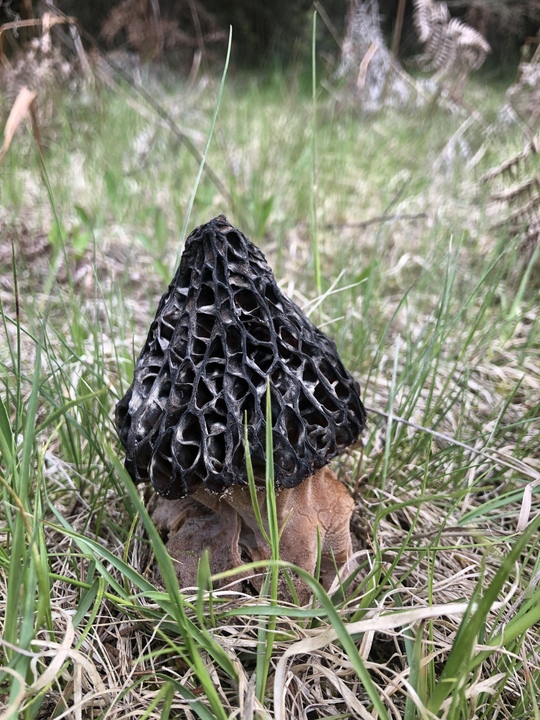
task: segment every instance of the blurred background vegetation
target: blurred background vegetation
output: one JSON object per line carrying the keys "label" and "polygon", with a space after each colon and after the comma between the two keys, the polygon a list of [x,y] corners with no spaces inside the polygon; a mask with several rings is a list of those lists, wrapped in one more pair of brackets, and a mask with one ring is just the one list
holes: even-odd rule
{"label": "blurred background vegetation", "polygon": [[[233,66],[245,68],[259,68],[288,62],[309,56],[311,40],[310,14],[315,6],[326,20],[318,26],[318,47],[322,54],[336,51],[335,37],[342,38],[349,0],[269,0],[262,2],[247,0],[97,0],[85,3],[78,0],[55,0],[54,7],[68,15],[75,16],[89,34],[110,48],[121,47],[139,53],[144,60],[162,57],[176,63],[180,60],[189,69],[194,51],[203,47],[208,58],[219,47],[218,57],[222,57],[222,47],[226,45],[229,25],[234,27]],[[504,71],[516,66],[522,47],[531,43],[540,28],[540,0],[450,0],[446,3],[452,14],[478,30],[488,41],[492,49],[488,67]],[[390,44],[397,28],[399,37],[399,56],[404,57],[418,52],[419,46],[413,25],[413,0],[379,0],[382,29]],[[34,17],[51,8],[52,3],[28,0],[14,0],[0,3],[0,22],[4,23]]]}

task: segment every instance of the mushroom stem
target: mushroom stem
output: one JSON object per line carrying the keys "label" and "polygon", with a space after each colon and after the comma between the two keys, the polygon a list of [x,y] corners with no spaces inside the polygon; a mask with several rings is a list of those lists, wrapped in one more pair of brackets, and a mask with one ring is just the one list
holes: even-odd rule
{"label": "mushroom stem", "polygon": [[[252,505],[248,486],[234,484],[221,498],[201,487],[193,494],[192,509],[187,514],[183,505],[191,499],[170,502],[159,497],[153,516],[156,523],[170,533],[167,547],[175,563],[176,572],[181,587],[196,585],[197,576],[197,555],[208,549],[212,574],[237,566],[245,562],[270,559],[271,550],[258,525]],[[354,503],[345,487],[328,467],[324,467],[295,488],[279,490],[276,495],[277,517],[280,530],[280,558],[313,573],[316,571],[319,536],[321,545],[320,581],[325,589],[329,588],[336,574],[336,569],[347,561],[352,553],[352,547],[349,525]],[[268,520],[265,496],[260,493],[260,510],[266,532],[268,532]],[[295,581],[296,589],[303,602],[308,600],[309,592],[303,583]],[[286,594],[285,588],[280,588],[280,595]]]}

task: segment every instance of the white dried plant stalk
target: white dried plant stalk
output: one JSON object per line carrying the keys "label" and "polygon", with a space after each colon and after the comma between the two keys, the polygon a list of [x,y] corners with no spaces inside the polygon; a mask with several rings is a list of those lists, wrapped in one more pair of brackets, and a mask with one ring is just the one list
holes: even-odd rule
{"label": "white dried plant stalk", "polygon": [[380,26],[379,6],[377,0],[351,0],[348,11],[345,36],[342,46],[340,63],[333,79],[346,79],[346,93],[350,96],[366,110],[378,110],[384,105],[403,105],[409,100],[410,92],[409,85],[413,84],[393,58],[385,42]]}

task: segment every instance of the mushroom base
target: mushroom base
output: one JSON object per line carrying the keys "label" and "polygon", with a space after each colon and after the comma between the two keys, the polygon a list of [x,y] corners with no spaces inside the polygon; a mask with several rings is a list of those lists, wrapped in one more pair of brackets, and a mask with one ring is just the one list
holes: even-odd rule
{"label": "mushroom base", "polygon": [[[258,526],[253,509],[248,486],[234,485],[221,498],[202,488],[190,497],[173,501],[158,497],[151,517],[160,531],[168,537],[167,548],[174,564],[180,587],[196,586],[198,562],[204,551],[208,549],[211,573],[215,574],[238,567],[247,562],[270,559],[271,551]],[[336,569],[348,561],[353,551],[349,526],[354,504],[353,499],[331,469],[324,467],[295,488],[279,490],[276,496],[277,513],[280,532],[280,557],[314,574],[316,568],[319,537],[321,546],[320,582],[328,590],[336,575]],[[293,582],[300,601],[307,602],[311,591],[294,576]],[[259,493],[260,510],[266,530],[268,526],[264,493]],[[280,595],[284,600],[290,597],[285,580],[280,578]],[[259,590],[263,578],[250,576],[251,583]],[[239,579],[245,579],[249,573],[243,573]]]}

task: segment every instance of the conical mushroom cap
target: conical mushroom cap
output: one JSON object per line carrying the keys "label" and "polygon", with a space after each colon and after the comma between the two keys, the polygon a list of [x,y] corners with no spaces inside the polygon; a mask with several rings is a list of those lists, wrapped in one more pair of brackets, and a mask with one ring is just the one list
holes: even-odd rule
{"label": "conical mushroom cap", "polygon": [[276,487],[295,487],[357,439],[365,423],[365,412],[359,396],[359,387],[340,360],[334,343],[323,333],[280,290],[261,251],[221,215],[190,233],[175,277],[161,300],[144,346],[136,364],[133,383],[116,409],[116,425],[126,452],[126,468],[135,482],[151,481],[158,492],[170,498],[184,497],[203,486],[219,494],[235,483],[247,483],[244,446],[244,425],[247,418],[250,451],[256,479],[264,478],[265,411],[268,378],[271,394],[275,479]]}

